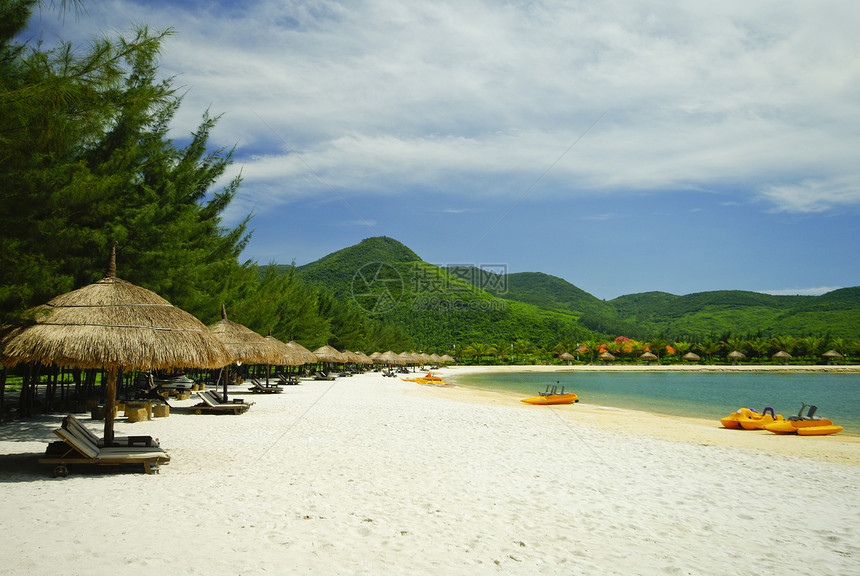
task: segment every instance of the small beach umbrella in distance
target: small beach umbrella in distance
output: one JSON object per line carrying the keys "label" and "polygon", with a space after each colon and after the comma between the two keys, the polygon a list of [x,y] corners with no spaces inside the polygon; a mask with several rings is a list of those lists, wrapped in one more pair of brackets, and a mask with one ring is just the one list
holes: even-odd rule
{"label": "small beach umbrella in distance", "polygon": [[656,355],[649,351],[646,351],[646,352],[640,355],[639,358],[648,362],[653,361],[658,359]]}
{"label": "small beach umbrella in distance", "polygon": [[746,357],[742,352],[736,350],[731,352],[730,352],[727,357],[732,360],[732,364],[737,364],[738,360],[743,359]]}
{"label": "small beach umbrella in distance", "polygon": [[823,354],[822,357],[828,360],[833,360],[841,358],[843,358],[842,354],[835,350],[831,349]]}
{"label": "small beach umbrella in distance", "polygon": [[[221,343],[227,351],[232,363],[244,362],[254,364],[265,364],[277,361],[277,355],[263,336],[244,326],[228,319],[225,306],[222,302],[222,319],[208,328],[211,332]],[[228,370],[224,375],[223,400],[227,401]]]}
{"label": "small beach umbrella in distance", "polygon": [[774,359],[782,361],[785,363],[793,357],[785,351],[778,351],[771,357]]}
{"label": "small beach umbrella in distance", "polygon": [[682,356],[682,360],[690,362],[697,362],[701,360],[700,356],[692,352],[688,352]]}
{"label": "small beach umbrella in distance", "polygon": [[3,364],[10,367],[20,362],[34,362],[86,369],[105,367],[108,371],[106,393],[105,444],[110,446],[114,437],[114,412],[116,404],[116,378],[118,369],[148,370],[185,367],[220,368],[229,362],[229,355],[223,346],[196,317],[174,306],[153,292],[116,277],[116,254],[114,245],[111,252],[107,273],[101,280],[55,298],[35,309],[32,324],[6,328],[0,344]]}
{"label": "small beach umbrella in distance", "polygon": [[603,352],[597,357],[602,361],[607,362],[611,362],[615,360],[616,358],[615,356],[608,352]]}

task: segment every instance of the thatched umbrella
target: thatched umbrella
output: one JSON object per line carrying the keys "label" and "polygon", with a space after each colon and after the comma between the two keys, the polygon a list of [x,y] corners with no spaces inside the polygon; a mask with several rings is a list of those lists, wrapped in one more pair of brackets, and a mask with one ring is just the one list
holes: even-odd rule
{"label": "thatched umbrella", "polygon": [[292,340],[285,344],[295,351],[301,360],[300,364],[312,364],[318,362],[319,360],[315,354],[303,346]]}
{"label": "thatched umbrella", "polygon": [[785,351],[779,351],[771,356],[774,359],[783,361],[785,363],[793,357]]}
{"label": "thatched umbrella", "polygon": [[653,361],[658,359],[658,357],[653,353],[649,351],[645,352],[638,357],[642,360],[644,360],[647,362]]}
{"label": "thatched umbrella", "polygon": [[441,357],[442,363],[446,364],[451,363],[456,363],[456,359],[449,355],[449,354],[445,354]]}
{"label": "thatched umbrella", "polygon": [[830,350],[821,355],[823,356],[822,357],[828,360],[833,360],[841,358],[843,358],[842,354],[835,350]]}
{"label": "thatched umbrella", "polygon": [[731,359],[733,364],[737,364],[738,361],[742,359],[746,358],[745,354],[739,351],[736,350],[731,352],[726,356],[730,359]]}
{"label": "thatched umbrella", "polygon": [[[224,346],[227,350],[233,363],[239,363],[264,364],[277,362],[278,354],[270,345],[263,336],[242,325],[227,319],[226,307],[222,303],[222,320],[209,327],[211,332]],[[223,398],[225,403],[227,400],[227,392],[229,369],[224,373]]]}
{"label": "thatched umbrella", "polygon": [[602,352],[598,357],[601,361],[608,362],[613,362],[616,358],[615,356],[608,352]]}
{"label": "thatched umbrella", "polygon": [[688,352],[682,356],[682,360],[690,362],[697,362],[701,360],[700,356],[692,352]]}
{"label": "thatched umbrella", "polygon": [[383,353],[374,360],[386,364],[400,364],[402,361],[397,354],[390,350]]}
{"label": "thatched umbrella", "polygon": [[11,328],[0,341],[3,352],[1,362],[8,367],[21,362],[35,362],[86,369],[104,367],[109,371],[106,390],[105,445],[111,445],[114,437],[114,414],[116,403],[116,376],[119,369],[148,370],[185,367],[220,368],[231,360],[224,347],[196,317],[174,306],[153,292],[116,277],[115,248],[112,248],[106,276],[99,281],[54,298],[47,303],[34,309],[33,323]]}
{"label": "thatched umbrella", "polygon": [[559,355],[559,359],[563,361],[569,362],[573,360],[574,360],[574,356],[568,352],[563,352],[563,353]]}
{"label": "thatched umbrella", "polygon": [[438,365],[443,363],[442,357],[437,354],[438,353],[434,353],[430,355],[430,362],[431,362]]}
{"label": "thatched umbrella", "polygon": [[344,363],[346,360],[343,354],[333,347],[329,345],[325,345],[313,351],[313,354],[317,357],[319,361],[333,363]]}

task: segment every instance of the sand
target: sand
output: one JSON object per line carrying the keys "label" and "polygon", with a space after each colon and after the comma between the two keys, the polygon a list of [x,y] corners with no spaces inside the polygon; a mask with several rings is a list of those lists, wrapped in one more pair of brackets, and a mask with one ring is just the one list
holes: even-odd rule
{"label": "sand", "polygon": [[[843,575],[860,574],[860,438],[852,436],[805,438],[722,430],[718,423],[577,405],[550,407],[529,406],[508,395],[451,387],[430,387],[370,373],[329,382],[304,382],[277,395],[234,394],[257,403],[243,416],[181,414],[194,401],[173,401],[171,416],[137,424],[117,419],[117,434],[148,434],[158,437],[173,459],[156,475],[102,469],[53,480],[37,461],[60,417],[13,422],[0,427],[0,550],[4,574],[234,574],[715,574],[782,571]],[[100,424],[81,417],[95,431]]]}

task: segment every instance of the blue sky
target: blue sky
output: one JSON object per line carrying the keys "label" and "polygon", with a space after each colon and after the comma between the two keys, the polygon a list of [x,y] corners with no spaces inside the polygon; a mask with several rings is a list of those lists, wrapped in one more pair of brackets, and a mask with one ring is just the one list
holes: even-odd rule
{"label": "blue sky", "polygon": [[160,67],[186,94],[173,128],[179,140],[195,128],[204,110],[223,115],[211,138],[213,146],[236,146],[232,176],[241,171],[244,182],[224,221],[230,225],[252,212],[254,235],[243,256],[261,263],[306,263],[371,236],[386,235],[402,242],[433,264],[505,265],[510,272],[539,271],[559,276],[602,299],[654,289],[677,294],[726,289],[812,294],[860,284],[856,253],[860,237],[860,3],[851,0],[686,2],[626,0],[578,2],[573,0],[404,2],[400,0],[212,2],[91,0],[77,20],[67,14],[64,23],[49,9],[34,21],[29,34],[52,45],[58,37],[78,42],[96,35],[126,33],[139,24],[176,31],[164,44]]}

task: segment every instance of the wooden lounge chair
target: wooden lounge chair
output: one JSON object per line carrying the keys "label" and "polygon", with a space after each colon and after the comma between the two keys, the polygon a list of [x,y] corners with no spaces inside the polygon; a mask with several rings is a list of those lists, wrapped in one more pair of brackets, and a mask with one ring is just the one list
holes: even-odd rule
{"label": "wooden lounge chair", "polygon": [[250,379],[251,386],[248,390],[254,393],[280,393],[284,390],[277,384],[267,384],[256,379]]}
{"label": "wooden lounge chair", "polygon": [[58,451],[49,444],[49,450],[45,457],[39,459],[39,463],[56,465],[53,472],[55,477],[65,477],[69,472],[69,466],[74,464],[105,465],[115,465],[142,464],[146,473],[151,474],[156,471],[159,464],[169,462],[170,458],[164,450],[157,446],[119,446],[101,447],[92,441],[90,435],[82,432],[80,428],[73,425],[54,430],[55,434],[60,437],[65,445],[65,451]]}
{"label": "wooden lounge chair", "polygon": [[299,380],[295,375],[285,376],[284,374],[278,373],[277,375],[279,379],[278,384],[283,385],[299,385]]}
{"label": "wooden lounge chair", "polygon": [[[87,438],[98,447],[105,447],[104,439],[99,437],[88,429],[84,424],[73,415],[68,415],[63,420],[61,427]],[[112,447],[159,447],[158,440],[151,437],[152,436],[141,436],[114,437]]]}
{"label": "wooden lounge chair", "polygon": [[329,381],[331,380],[335,380],[335,376],[331,376],[321,371],[317,371],[313,379],[316,380],[325,380]]}
{"label": "wooden lounge chair", "polygon": [[224,402],[214,392],[207,390],[197,392],[197,395],[203,402],[192,407],[196,414],[209,413],[218,413],[231,412],[235,414],[242,414],[250,408],[251,403],[246,403],[239,399],[235,399],[228,402]]}

